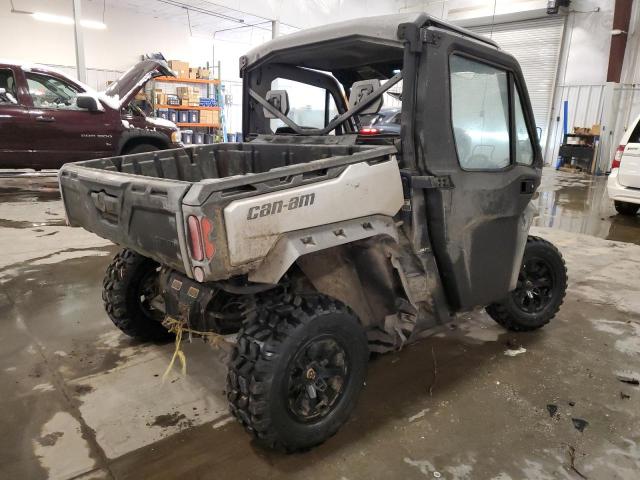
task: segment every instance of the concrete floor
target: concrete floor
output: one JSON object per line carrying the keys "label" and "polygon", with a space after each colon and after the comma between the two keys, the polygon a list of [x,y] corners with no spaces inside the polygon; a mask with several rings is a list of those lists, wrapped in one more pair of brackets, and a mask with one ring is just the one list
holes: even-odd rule
{"label": "concrete floor", "polygon": [[620,381],[619,376],[640,379],[640,219],[616,216],[605,190],[605,180],[566,174],[546,170],[537,201],[541,211],[534,232],[556,243],[567,258],[570,280],[569,293],[559,315],[548,327],[531,334],[511,334],[499,328],[482,310],[463,315],[448,329],[396,353],[372,360],[367,383],[353,417],[333,439],[305,454],[284,455],[258,448],[228,415],[223,393],[225,369],[215,352],[199,342],[186,346],[188,376],[173,373],[164,385],[161,380],[173,346],[138,344],[118,332],[103,311],[100,296],[102,275],[117,247],[84,231],[66,227],[54,177],[36,176],[0,180],[0,478],[190,478],[324,479],[349,480],[378,478],[513,479],[637,479],[640,475],[640,387]]}

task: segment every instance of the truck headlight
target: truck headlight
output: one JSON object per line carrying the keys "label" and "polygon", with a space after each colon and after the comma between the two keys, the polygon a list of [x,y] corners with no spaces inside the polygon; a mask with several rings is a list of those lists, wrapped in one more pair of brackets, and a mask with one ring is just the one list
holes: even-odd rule
{"label": "truck headlight", "polygon": [[181,134],[180,130],[178,130],[171,133],[171,141],[174,143],[180,143],[181,141]]}

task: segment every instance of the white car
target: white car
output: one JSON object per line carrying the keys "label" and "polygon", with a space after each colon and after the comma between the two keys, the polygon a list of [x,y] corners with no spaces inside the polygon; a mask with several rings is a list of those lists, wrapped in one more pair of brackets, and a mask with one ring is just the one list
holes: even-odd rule
{"label": "white car", "polygon": [[627,131],[623,137],[619,146],[616,151],[612,164],[607,187],[609,197],[614,201],[615,208],[618,213],[625,215],[636,215],[640,207],[640,115]]}

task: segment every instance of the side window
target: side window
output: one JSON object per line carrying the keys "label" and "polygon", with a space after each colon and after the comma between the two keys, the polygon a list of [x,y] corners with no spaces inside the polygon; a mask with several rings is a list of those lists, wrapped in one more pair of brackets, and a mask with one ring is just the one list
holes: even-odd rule
{"label": "side window", "polygon": [[56,78],[46,75],[28,72],[27,71],[26,76],[29,92],[33,102],[34,107],[39,108],[68,109],[79,109],[76,105],[76,99],[78,92],[73,86]]}
{"label": "side window", "polygon": [[510,163],[509,111],[508,90],[508,77],[505,71],[456,55],[451,55],[450,60],[451,105],[452,124],[460,166],[465,169],[498,170],[507,167]]}
{"label": "side window", "polygon": [[14,75],[12,69],[0,69],[0,89],[4,89],[4,93],[0,93],[0,106],[5,105],[13,105],[17,104],[17,89]]}
{"label": "side window", "polygon": [[[326,90],[312,85],[287,79],[278,78],[272,82],[271,89],[287,90],[289,101],[289,112],[287,116],[297,124],[303,127],[318,128],[324,128]],[[330,121],[339,113],[332,97],[330,95],[329,106],[329,113],[328,117]],[[280,119],[270,119],[270,127],[273,133],[277,128],[286,126]]]}
{"label": "side window", "polygon": [[528,131],[526,121],[524,115],[520,97],[517,87],[514,86],[514,103],[516,143],[515,147],[516,155],[516,162],[520,164],[529,165],[533,163],[534,156],[532,143]]}

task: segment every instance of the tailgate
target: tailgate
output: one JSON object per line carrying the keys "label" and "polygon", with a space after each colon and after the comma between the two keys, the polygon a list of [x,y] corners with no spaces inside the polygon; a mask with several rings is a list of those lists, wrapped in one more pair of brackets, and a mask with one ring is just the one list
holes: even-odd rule
{"label": "tailgate", "polygon": [[618,176],[618,182],[623,186],[635,188],[640,188],[640,143],[628,143],[625,148],[620,164]]}
{"label": "tailgate", "polygon": [[190,182],[145,177],[84,167],[76,164],[66,164],[59,173],[60,187],[68,220],[71,226],[82,227],[100,236],[181,271],[188,267],[183,261],[186,246],[184,235],[181,207],[182,198],[191,186]]}

